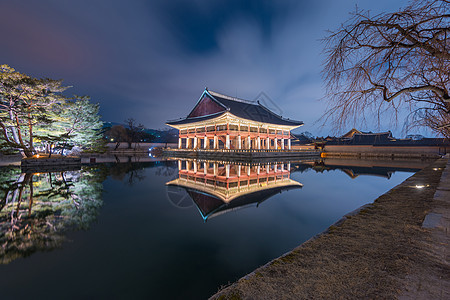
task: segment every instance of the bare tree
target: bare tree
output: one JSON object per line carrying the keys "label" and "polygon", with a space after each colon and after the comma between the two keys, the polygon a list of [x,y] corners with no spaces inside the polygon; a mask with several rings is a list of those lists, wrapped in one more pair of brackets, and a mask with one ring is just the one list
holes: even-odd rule
{"label": "bare tree", "polygon": [[138,143],[139,143],[141,134],[144,130],[145,127],[141,123],[137,124],[135,119],[131,118],[129,118],[125,120],[125,124],[128,126],[127,131],[129,137],[128,143],[128,147],[130,150],[133,142]]}
{"label": "bare tree", "polygon": [[339,30],[330,33],[324,40],[327,57],[323,73],[327,90],[328,109],[323,117],[324,122],[331,120],[338,130],[351,123],[356,124],[368,122],[370,117],[374,117],[378,125],[387,122],[398,124],[401,111],[409,112],[405,123],[407,131],[411,126],[427,126],[437,133],[450,137],[450,101],[449,90],[450,68],[450,0],[431,0],[425,1],[413,0],[406,8],[394,13],[384,13],[371,17],[369,12],[357,10],[349,20],[341,26]]}
{"label": "bare tree", "polygon": [[117,150],[122,142],[128,142],[129,138],[128,134],[125,128],[121,125],[115,125],[111,127],[107,133],[107,134],[112,140],[116,142],[116,146],[115,146],[114,150]]}

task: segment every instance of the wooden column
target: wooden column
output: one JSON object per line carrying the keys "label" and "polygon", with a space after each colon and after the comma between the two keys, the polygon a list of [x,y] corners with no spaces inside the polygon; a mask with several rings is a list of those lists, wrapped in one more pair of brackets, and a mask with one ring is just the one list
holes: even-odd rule
{"label": "wooden column", "polygon": [[226,136],[226,149],[230,149],[230,137],[228,133]]}
{"label": "wooden column", "polygon": [[204,149],[208,149],[208,145],[209,141],[206,135],[205,134],[204,141]]}
{"label": "wooden column", "polygon": [[178,142],[178,149],[181,149],[182,145],[182,139],[183,138],[179,137]]}
{"label": "wooden column", "polygon": [[289,137],[288,142],[288,149],[291,150],[291,140]]}
{"label": "wooden column", "polygon": [[284,150],[284,146],[285,140],[283,137],[281,140],[281,149]]}
{"label": "wooden column", "polygon": [[242,144],[241,137],[240,135],[237,136],[237,140],[238,146],[237,144],[238,149],[241,149],[242,148]]}

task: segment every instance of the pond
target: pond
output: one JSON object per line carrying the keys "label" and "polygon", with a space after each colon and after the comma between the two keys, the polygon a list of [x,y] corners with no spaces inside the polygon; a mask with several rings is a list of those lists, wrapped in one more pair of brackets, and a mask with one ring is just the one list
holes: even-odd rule
{"label": "pond", "polygon": [[3,299],[35,298],[64,299],[92,298],[171,299],[205,299],[215,293],[219,287],[233,282],[256,268],[289,251],[327,228],[346,214],[373,200],[428,164],[421,161],[396,161],[330,160],[294,162],[259,162],[234,164],[229,162],[182,160],[174,160],[87,165],[78,170],[22,174],[18,167],[0,167],[0,288]]}

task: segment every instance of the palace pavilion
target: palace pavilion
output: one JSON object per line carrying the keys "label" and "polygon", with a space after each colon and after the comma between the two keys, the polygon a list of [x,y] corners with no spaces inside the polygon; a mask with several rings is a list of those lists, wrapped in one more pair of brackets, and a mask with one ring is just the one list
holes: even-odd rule
{"label": "palace pavilion", "polygon": [[221,94],[205,89],[197,103],[187,117],[178,120],[166,122],[166,124],[179,130],[179,134],[178,149],[226,149],[235,150],[239,149],[278,150],[291,150],[291,130],[302,126],[303,122],[286,119],[276,114],[258,102],[253,102],[232,97]]}

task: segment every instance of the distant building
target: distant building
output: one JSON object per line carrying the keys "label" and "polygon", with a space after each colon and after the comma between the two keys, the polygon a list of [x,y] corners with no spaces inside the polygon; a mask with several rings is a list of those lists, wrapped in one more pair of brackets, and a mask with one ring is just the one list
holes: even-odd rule
{"label": "distant building", "polygon": [[391,131],[377,133],[367,132],[363,132],[353,128],[341,137],[333,138],[329,138],[319,141],[315,141],[316,146],[324,149],[328,154],[333,153],[342,153],[346,154],[355,153],[361,154],[363,153],[375,155],[391,155],[420,156],[424,155],[433,156],[437,156],[447,154],[450,148],[450,143],[448,139],[444,138],[426,138],[415,135],[409,136],[405,139],[398,139],[392,136]]}
{"label": "distant building", "polygon": [[179,130],[178,143],[178,149],[195,149],[291,149],[291,130],[302,126],[303,122],[286,119],[276,114],[258,102],[253,102],[232,97],[221,94],[205,89],[197,103],[187,117],[178,120],[166,122],[166,124]]}

